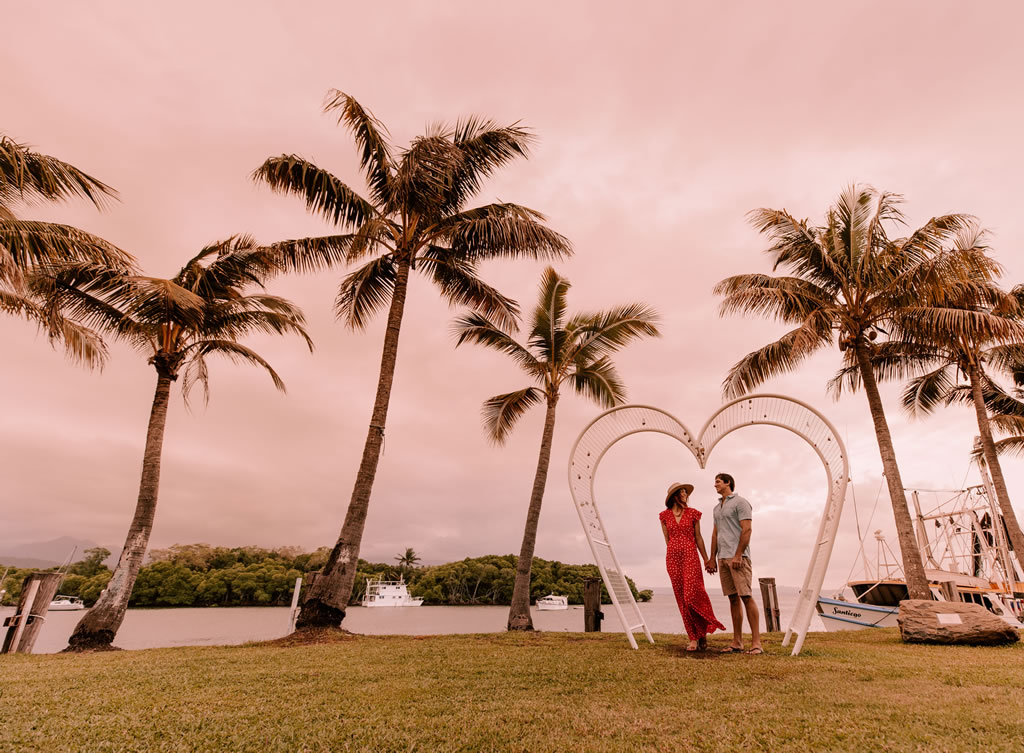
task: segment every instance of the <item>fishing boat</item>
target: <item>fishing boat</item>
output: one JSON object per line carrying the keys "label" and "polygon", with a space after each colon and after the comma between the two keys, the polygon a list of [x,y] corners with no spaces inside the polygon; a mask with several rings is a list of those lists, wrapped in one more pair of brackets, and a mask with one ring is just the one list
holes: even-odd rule
{"label": "fishing boat", "polygon": [[537,599],[536,604],[537,608],[542,611],[568,610],[568,597],[563,595],[548,594],[550,595]]}
{"label": "fishing boat", "polygon": [[404,578],[394,581],[384,580],[382,575],[380,578],[368,580],[365,594],[361,604],[365,607],[417,607],[422,605],[424,600],[420,598],[414,598],[409,594],[407,586],[404,582]]}
{"label": "fishing boat", "polygon": [[[921,491],[908,489],[915,516],[915,532],[933,599],[962,601],[978,604],[1017,628],[1024,628],[1024,579],[1021,575],[1021,564],[1010,548],[1004,522],[983,461],[978,462],[983,484],[949,492],[932,491],[933,501],[929,509],[922,508]],[[831,597],[819,596],[816,608],[827,630],[833,631],[896,626],[899,602],[910,598],[899,559],[888,546],[881,531],[876,529],[876,566],[872,574],[862,542],[860,553],[866,577],[848,581],[845,589]],[[846,588],[852,593],[852,599],[845,596]]]}
{"label": "fishing boat", "polygon": [[57,594],[49,605],[49,611],[76,611],[85,609],[85,605],[81,598],[77,597]]}

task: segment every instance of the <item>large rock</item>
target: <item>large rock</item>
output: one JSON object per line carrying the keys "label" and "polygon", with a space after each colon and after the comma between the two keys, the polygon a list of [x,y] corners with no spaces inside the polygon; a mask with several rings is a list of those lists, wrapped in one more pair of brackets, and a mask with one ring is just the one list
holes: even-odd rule
{"label": "large rock", "polygon": [[904,600],[899,603],[898,623],[903,641],[917,643],[970,645],[999,645],[1020,641],[1019,630],[982,607],[973,603],[921,600]]}

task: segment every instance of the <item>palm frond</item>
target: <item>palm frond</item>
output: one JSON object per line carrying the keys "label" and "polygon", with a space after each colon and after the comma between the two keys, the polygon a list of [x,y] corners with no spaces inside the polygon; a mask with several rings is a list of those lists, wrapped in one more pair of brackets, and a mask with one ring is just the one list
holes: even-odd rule
{"label": "palm frond", "polygon": [[391,255],[384,255],[365,264],[348,275],[341,282],[335,304],[335,315],[353,329],[363,329],[371,317],[390,304],[395,287],[396,273]]}
{"label": "palm frond", "polygon": [[[914,343],[894,340],[872,344],[870,358],[874,375],[878,381],[901,381],[918,376],[925,370],[949,361],[948,355],[930,346]],[[854,393],[861,388],[860,366],[852,349],[846,349],[844,357],[844,365],[827,384],[827,391],[835,400],[846,390]]]}
{"label": "palm frond", "polygon": [[296,155],[281,155],[280,157],[270,158],[252,173],[256,182],[264,182],[277,192],[295,194],[304,198],[308,210],[321,216],[336,225],[356,227],[377,214],[374,206],[352,189],[330,173]]}
{"label": "palm frond", "polygon": [[[52,223],[8,219],[0,221],[0,276],[6,277],[4,270],[8,263],[24,271],[42,265],[85,261],[124,270],[135,270],[135,260],[131,255],[99,237],[70,226]],[[9,261],[4,262],[5,255]]]}
{"label": "palm frond", "polygon": [[528,334],[528,343],[539,355],[541,360],[552,362],[561,361],[568,338],[565,328],[565,317],[567,305],[567,292],[571,285],[568,279],[560,276],[552,267],[547,267],[542,274],[539,300],[531,315],[531,328]]}
{"label": "palm frond", "polygon": [[70,359],[89,368],[102,368],[108,355],[107,349],[99,333],[80,323],[66,317],[57,308],[35,299],[30,290],[23,287],[18,290],[0,282],[0,311],[22,317],[36,324],[47,336],[52,345],[60,344]]}
{"label": "palm frond", "polygon": [[442,205],[442,212],[446,214],[456,211],[471,197],[479,191],[483,179],[514,159],[529,156],[529,148],[536,138],[527,129],[515,124],[503,127],[498,126],[492,121],[475,117],[459,120],[452,133],[451,138],[459,153],[459,159],[453,160],[445,192],[445,199]]}
{"label": "palm frond", "polygon": [[821,348],[829,344],[831,340],[812,327],[801,326],[784,335],[776,341],[750,353],[732,367],[723,383],[723,394],[728,399],[742,396],[772,377],[792,371],[807,358]]}
{"label": "palm frond", "polygon": [[70,164],[48,155],[39,153],[5,136],[0,136],[0,207],[9,207],[16,200],[31,202],[35,200],[57,201],[76,196],[86,197],[98,208],[103,208],[106,198],[117,198],[117,193],[114,189]]}
{"label": "palm frond", "polygon": [[611,408],[624,402],[626,397],[626,389],[610,359],[606,357],[589,363],[585,366],[576,368],[570,376],[570,383],[576,392],[592,400],[604,408]]}
{"label": "palm frond", "polygon": [[484,403],[481,414],[489,439],[496,444],[504,443],[515,424],[518,420],[529,408],[542,402],[544,398],[544,392],[534,387],[529,387],[522,390],[492,397]]}
{"label": "palm frond", "polygon": [[451,305],[466,305],[492,318],[502,327],[513,327],[517,321],[519,314],[518,304],[478,278],[475,264],[441,247],[431,247],[418,260],[420,267],[431,279]]}
{"label": "palm frond", "polygon": [[518,343],[502,325],[492,322],[484,315],[478,312],[471,312],[457,318],[453,323],[452,330],[456,338],[456,347],[469,343],[479,344],[510,356],[522,369],[532,376],[537,377],[544,371],[544,364],[537,359],[528,350]]}
{"label": "palm frond", "polygon": [[654,308],[642,303],[632,303],[618,306],[608,311],[574,316],[565,328],[573,334],[574,345],[571,357],[580,367],[616,352],[635,340],[645,337],[660,337],[660,332],[656,325],[659,317]]}
{"label": "palm frond", "polygon": [[[239,343],[230,340],[216,339],[204,339],[195,342],[190,346],[187,356],[190,361],[196,358],[204,359],[210,355],[218,355],[223,356],[235,363],[256,365],[261,367],[267,372],[276,388],[282,392],[286,392],[285,384],[278,374],[265,359],[253,350]],[[202,372],[206,369],[205,364],[201,368]],[[204,378],[198,377],[201,382]]]}
{"label": "palm frond", "polygon": [[448,245],[454,253],[472,260],[497,258],[560,259],[572,255],[572,244],[568,239],[542,224],[545,218],[542,214],[517,204],[504,203],[488,205],[447,217],[427,230],[425,234],[431,243]]}
{"label": "palm frond", "polygon": [[825,289],[810,281],[795,277],[776,277],[760,274],[746,274],[731,277],[721,281],[713,289],[714,294],[724,296],[719,311],[722,316],[735,313],[749,313],[758,314],[791,324],[806,320],[812,313],[831,307],[832,295]]}
{"label": "palm frond", "polygon": [[324,112],[338,111],[338,123],[346,126],[355,140],[360,150],[360,165],[366,175],[374,202],[381,205],[389,194],[389,183],[393,168],[392,148],[387,140],[388,132],[385,126],[351,96],[336,89],[330,89],[327,95],[324,106]]}
{"label": "palm frond", "polygon": [[1007,455],[1013,457],[1024,458],[1024,435],[1018,435],[995,441],[995,449],[998,455]]}
{"label": "palm frond", "polygon": [[904,409],[912,416],[920,416],[932,413],[937,406],[947,402],[951,393],[957,385],[956,374],[956,367],[951,364],[945,364],[939,368],[910,380],[903,391],[901,399]]}
{"label": "palm frond", "polygon": [[304,327],[304,316],[299,308],[286,299],[269,295],[249,295],[230,299],[226,301],[213,301],[208,303],[204,316],[203,331],[206,336],[217,338],[236,340],[252,333],[275,334],[279,335],[294,334],[302,338],[312,353],[313,343]]}

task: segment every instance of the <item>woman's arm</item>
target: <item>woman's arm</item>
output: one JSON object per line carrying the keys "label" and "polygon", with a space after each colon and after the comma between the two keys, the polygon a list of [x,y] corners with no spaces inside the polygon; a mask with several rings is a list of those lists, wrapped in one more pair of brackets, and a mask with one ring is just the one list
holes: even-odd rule
{"label": "woman's arm", "polygon": [[669,541],[669,537],[666,524],[662,520],[661,524],[662,530],[666,545],[667,546]]}
{"label": "woman's arm", "polygon": [[706,567],[709,561],[709,558],[706,552],[705,544],[700,531],[700,524],[699,519],[694,519],[694,532],[696,545]]}

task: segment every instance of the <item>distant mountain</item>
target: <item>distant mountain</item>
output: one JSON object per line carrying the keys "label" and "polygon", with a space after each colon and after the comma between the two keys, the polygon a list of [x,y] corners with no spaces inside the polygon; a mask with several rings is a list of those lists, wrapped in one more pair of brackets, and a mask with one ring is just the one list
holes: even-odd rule
{"label": "distant mountain", "polygon": [[[15,545],[0,545],[0,564],[18,567],[45,568],[63,565],[73,553],[72,562],[82,559],[85,550],[99,545],[92,541],[63,536],[48,541],[27,543]],[[105,562],[110,566],[116,563],[118,553],[114,552]]]}

